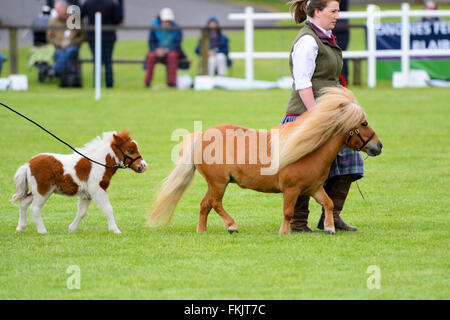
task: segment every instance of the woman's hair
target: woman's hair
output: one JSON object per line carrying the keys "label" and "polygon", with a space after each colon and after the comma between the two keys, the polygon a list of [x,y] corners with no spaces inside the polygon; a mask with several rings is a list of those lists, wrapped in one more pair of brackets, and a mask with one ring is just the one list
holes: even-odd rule
{"label": "woman's hair", "polygon": [[329,2],[334,1],[340,2],[337,0],[292,0],[287,3],[290,5],[290,11],[293,15],[295,22],[298,24],[306,20],[307,16],[314,17],[314,12],[317,8],[320,12],[327,6]]}

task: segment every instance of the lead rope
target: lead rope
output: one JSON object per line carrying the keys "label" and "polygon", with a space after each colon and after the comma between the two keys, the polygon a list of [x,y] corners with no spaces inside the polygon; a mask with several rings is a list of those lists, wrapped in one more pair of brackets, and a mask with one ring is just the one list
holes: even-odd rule
{"label": "lead rope", "polygon": [[[365,198],[360,188],[357,180],[355,181],[359,192],[361,195],[363,200],[365,200]],[[366,161],[364,160],[368,159],[369,156],[367,154],[366,157],[362,160]]]}
{"label": "lead rope", "polygon": [[365,200],[365,198],[359,186],[358,181],[356,181],[356,183],[358,190],[361,195],[363,200]]}
{"label": "lead rope", "polygon": [[72,146],[61,139],[34,121],[22,114],[10,107],[0,102],[0,106],[1,105],[6,108],[22,117],[37,126],[44,131],[59,141],[64,144],[78,154],[90,161],[94,163],[102,166],[106,168],[117,169],[127,169],[127,167],[123,164],[124,165],[109,166],[105,164],[103,164],[92,159],[81,153],[74,148]]}

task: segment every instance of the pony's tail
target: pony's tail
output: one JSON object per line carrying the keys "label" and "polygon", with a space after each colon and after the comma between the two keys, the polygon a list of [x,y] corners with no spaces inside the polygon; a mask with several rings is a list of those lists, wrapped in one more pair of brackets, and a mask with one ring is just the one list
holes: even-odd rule
{"label": "pony's tail", "polygon": [[153,208],[149,211],[147,225],[151,227],[167,226],[170,222],[174,214],[177,204],[192,181],[195,173],[194,156],[194,147],[195,143],[194,138],[195,133],[191,133],[183,139],[182,145],[180,151],[180,155],[175,167],[168,177],[164,181],[158,194]]}
{"label": "pony's tail", "polygon": [[29,195],[28,190],[27,173],[28,167],[28,163],[27,163],[18,168],[14,177],[16,192],[12,197],[11,201],[14,203],[21,200],[25,198]]}

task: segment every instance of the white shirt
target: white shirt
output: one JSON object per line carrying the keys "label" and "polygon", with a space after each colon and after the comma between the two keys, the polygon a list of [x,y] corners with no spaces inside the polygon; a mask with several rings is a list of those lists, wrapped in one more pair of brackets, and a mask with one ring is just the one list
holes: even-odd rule
{"label": "white shirt", "polygon": [[[297,42],[294,46],[292,54],[293,70],[293,74],[295,86],[295,90],[299,90],[308,88],[313,86],[311,80],[316,66],[315,61],[317,57],[318,53],[318,45],[314,38],[310,35],[304,35]],[[332,30],[325,30],[321,27],[314,25],[318,28],[325,34],[330,38],[332,34]]]}

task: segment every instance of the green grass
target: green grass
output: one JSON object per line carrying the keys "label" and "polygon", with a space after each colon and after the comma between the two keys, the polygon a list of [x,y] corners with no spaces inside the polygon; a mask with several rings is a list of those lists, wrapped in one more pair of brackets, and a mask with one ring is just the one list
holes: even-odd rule
{"label": "green grass", "polygon": [[[199,235],[195,233],[200,201],[207,186],[198,173],[192,186],[180,203],[170,226],[164,229],[150,229],[145,226],[145,216],[160,182],[172,169],[170,154],[175,142],[170,140],[171,132],[179,127],[193,131],[193,121],[201,120],[205,128],[221,123],[234,123],[255,128],[271,128],[282,118],[289,93],[281,90],[259,91],[223,91],[201,92],[160,89],[129,88],[118,81],[118,89],[104,90],[101,102],[94,102],[92,89],[66,90],[36,85],[27,92],[3,92],[0,101],[15,107],[75,146],[80,146],[105,131],[130,128],[150,169],[140,176],[130,171],[119,171],[112,181],[109,192],[117,223],[123,234],[118,236],[107,232],[106,218],[93,204],[76,233],[69,235],[67,229],[75,215],[76,199],[53,195],[44,208],[43,215],[49,234],[40,236],[30,215],[28,228],[21,234],[14,233],[18,218],[18,209],[9,202],[14,189],[12,178],[17,168],[34,154],[42,152],[69,153],[67,148],[25,121],[6,110],[0,113],[0,144],[2,168],[0,174],[0,298],[7,299],[281,299],[449,299],[449,202],[448,190],[449,166],[447,90],[434,88],[416,90],[370,89],[355,88],[355,93],[368,114],[369,121],[385,145],[382,156],[366,160],[366,176],[359,184],[367,200],[362,199],[356,188],[352,186],[343,215],[346,221],[359,227],[356,233],[339,232],[331,237],[322,233],[281,236],[277,234],[282,218],[282,195],[264,194],[229,186],[223,204],[240,226],[240,234],[229,236],[218,214],[210,213],[208,234]],[[77,264],[81,270],[81,290],[68,290],[66,268]],[[378,265],[381,271],[381,290],[369,290],[366,286],[369,265]],[[309,222],[314,227],[320,214],[319,206],[313,204]]]}
{"label": "green grass", "polygon": [[[24,120],[5,109],[0,112],[0,299],[449,299],[449,171],[449,118],[448,89],[436,88],[393,90],[388,82],[379,82],[376,89],[352,88],[368,115],[370,123],[384,143],[383,155],[365,161],[365,178],[358,183],[367,200],[362,199],[355,185],[351,188],[343,214],[345,220],[359,228],[358,232],[327,236],[323,233],[278,236],[278,230],[282,220],[282,195],[256,193],[230,185],[224,199],[224,206],[239,225],[239,234],[228,235],[221,218],[213,212],[209,215],[208,233],[200,235],[195,233],[200,202],[206,189],[204,180],[197,174],[192,186],[181,201],[170,227],[152,230],[145,226],[145,217],[161,182],[174,168],[169,156],[176,143],[169,138],[175,129],[182,128],[192,131],[195,120],[202,120],[204,129],[222,123],[233,123],[254,128],[270,128],[278,124],[284,113],[290,91],[279,90],[257,91],[181,91],[166,89],[164,67],[157,66],[154,86],[149,91],[143,87],[143,72],[138,65],[114,65],[116,88],[102,91],[102,100],[95,103],[92,85],[92,64],[83,66],[84,89],[59,89],[56,82],[39,84],[35,70],[26,71],[27,48],[20,48],[19,72],[29,74],[30,88],[27,92],[0,92],[0,101],[16,108],[75,146],[81,146],[104,131],[131,129],[150,168],[142,175],[122,170],[115,175],[108,191],[121,235],[108,234],[106,218],[93,203],[76,233],[69,234],[67,230],[76,213],[76,199],[53,195],[42,211],[48,235],[39,235],[30,214],[27,229],[21,234],[14,233],[18,218],[18,208],[9,202],[14,190],[13,177],[17,167],[39,152],[70,153],[69,149]],[[287,50],[296,31],[290,31],[282,36],[258,30],[255,45],[258,50]],[[287,61],[264,61],[255,62],[257,79],[272,80],[289,73]],[[117,42],[115,58],[142,58],[147,50],[145,41]],[[69,290],[66,286],[69,265],[78,265],[81,271],[81,290]],[[377,265],[381,272],[381,290],[369,290],[366,285],[368,277],[367,267]],[[197,60],[192,53],[197,39],[186,38],[183,46],[194,62],[189,73],[194,76],[197,71]],[[232,50],[243,50],[243,32],[230,33]],[[311,201],[310,226],[315,227],[320,214],[320,207]],[[244,62],[236,61],[231,75],[243,77]],[[83,45],[82,56],[91,57],[87,45]],[[3,76],[10,71],[5,63]]]}

